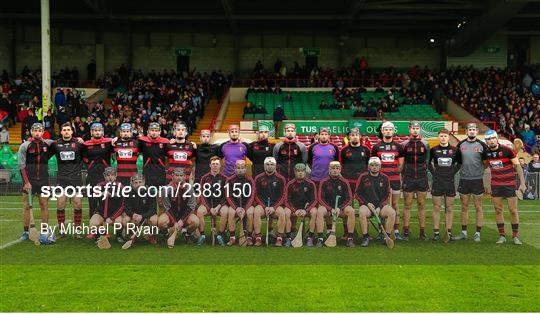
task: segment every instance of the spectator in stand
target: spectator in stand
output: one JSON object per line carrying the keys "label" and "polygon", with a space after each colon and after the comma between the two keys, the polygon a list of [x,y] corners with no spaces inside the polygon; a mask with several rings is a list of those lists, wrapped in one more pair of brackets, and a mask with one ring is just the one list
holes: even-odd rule
{"label": "spectator in stand", "polygon": [[535,141],[535,135],[533,131],[531,129],[529,124],[524,124],[524,129],[521,133],[521,137],[523,140],[525,144],[525,149],[528,153],[532,153],[533,151],[533,146],[534,148],[536,144]]}
{"label": "spectator in stand", "polygon": [[46,131],[49,133],[50,137],[50,138],[54,139],[55,138],[54,127],[55,119],[50,109],[49,109],[46,114],[47,115],[43,118],[43,122],[45,130]]}
{"label": "spectator in stand", "polygon": [[32,125],[38,121],[37,117],[35,115],[33,110],[28,110],[27,115],[24,121],[23,120],[22,135],[23,139],[24,138],[25,133],[30,130]]}
{"label": "spectator in stand", "polygon": [[538,153],[534,153],[536,154],[533,154],[532,159],[528,164],[528,169],[530,173],[539,173],[540,171],[540,156]]}
{"label": "spectator in stand", "polygon": [[7,128],[8,127],[4,125],[0,125],[0,144],[8,144],[9,142],[9,132]]}
{"label": "spectator in stand", "polygon": [[61,107],[65,106],[66,100],[66,96],[62,88],[57,88],[57,90],[54,98],[54,102],[56,106],[57,110],[60,106]]}
{"label": "spectator in stand", "polygon": [[254,114],[255,112],[255,108],[253,106],[251,102],[247,102],[246,106],[244,107],[243,114],[242,118],[245,119],[246,114]]}
{"label": "spectator in stand", "polygon": [[279,134],[283,120],[286,119],[284,110],[283,109],[281,105],[278,105],[276,109],[274,110],[273,114],[273,118],[275,130],[275,139],[279,139]]}

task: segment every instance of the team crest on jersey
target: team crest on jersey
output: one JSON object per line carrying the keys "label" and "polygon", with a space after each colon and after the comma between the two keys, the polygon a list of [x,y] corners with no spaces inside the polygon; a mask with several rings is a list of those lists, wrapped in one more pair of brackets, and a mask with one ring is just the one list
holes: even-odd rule
{"label": "team crest on jersey", "polygon": [[308,190],[308,188],[306,187],[304,187],[304,192],[307,192]]}
{"label": "team crest on jersey", "polygon": [[385,145],[385,149],[388,150],[390,150],[390,145]]}
{"label": "team crest on jersey", "polygon": [[449,150],[448,152],[449,154],[453,154],[453,150]]}
{"label": "team crest on jersey", "polygon": [[293,151],[295,155],[299,153],[298,152],[297,149],[294,149]]}
{"label": "team crest on jersey", "polygon": [[398,148],[394,145],[392,145],[392,150],[396,150]]}
{"label": "team crest on jersey", "polygon": [[365,186],[368,187],[372,186],[371,185],[371,183],[369,180],[365,182]]}
{"label": "team crest on jersey", "polygon": [[[352,152],[349,152],[349,150],[346,154],[347,157],[351,157],[352,156]],[[362,154],[363,156],[363,153]]]}
{"label": "team crest on jersey", "polygon": [[101,148],[105,148],[105,144],[102,143],[101,146]]}
{"label": "team crest on jersey", "polygon": [[424,147],[420,147],[420,150],[423,154],[424,150]]}
{"label": "team crest on jersey", "polygon": [[342,191],[342,187],[340,184],[338,187],[339,192],[340,191]]}
{"label": "team crest on jersey", "polygon": [[412,152],[412,148],[410,147],[408,147],[407,150],[408,152]]}
{"label": "team crest on jersey", "polygon": [[46,152],[47,152],[47,147],[43,147],[43,151]]}
{"label": "team crest on jersey", "polygon": [[74,144],[73,142],[71,145],[72,148],[75,148],[76,146],[75,142]]}
{"label": "team crest on jersey", "polygon": [[475,152],[479,153],[480,152],[480,148],[476,147],[474,149]]}
{"label": "team crest on jersey", "polygon": [[382,189],[383,186],[383,182],[379,182],[381,183],[379,184]]}
{"label": "team crest on jersey", "polygon": [[273,187],[277,187],[277,182],[273,181],[275,182],[272,182]]}
{"label": "team crest on jersey", "polygon": [[499,153],[498,153],[501,158],[503,154],[503,153],[501,150]]}
{"label": "team crest on jersey", "polygon": [[159,145],[160,149],[164,148],[163,147],[163,144],[161,142]]}
{"label": "team crest on jersey", "polygon": [[265,187],[267,186],[267,182],[266,181],[262,181],[261,184],[264,188]]}
{"label": "team crest on jersey", "polygon": [[269,147],[265,147],[265,150],[268,151],[269,151]]}

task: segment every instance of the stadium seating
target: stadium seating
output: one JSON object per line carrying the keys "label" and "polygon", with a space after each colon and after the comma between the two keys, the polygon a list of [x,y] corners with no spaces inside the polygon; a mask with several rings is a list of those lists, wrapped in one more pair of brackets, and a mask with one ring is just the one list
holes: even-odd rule
{"label": "stadium seating", "polygon": [[[319,105],[323,100],[327,104],[331,104],[335,101],[330,91],[305,91],[299,92],[295,91],[289,92],[292,97],[291,101],[286,99],[287,93],[276,94],[270,93],[250,93],[247,97],[247,101],[252,103],[255,108],[261,106],[267,111],[264,113],[246,114],[245,118],[256,120],[272,119],[272,114],[276,107],[280,105],[283,107],[286,116],[290,119],[348,119],[352,117],[354,112],[353,109],[346,109],[342,110],[338,109],[319,109]],[[431,106],[425,105],[401,105],[398,112],[385,113],[385,117],[389,119],[419,119],[423,120],[432,119],[440,119],[441,115],[436,112]],[[368,92],[361,95],[365,103],[372,98],[375,101],[384,98],[385,94],[381,93]],[[404,97],[397,97],[397,100],[401,102]],[[349,99],[346,104],[350,105],[351,101]]]}

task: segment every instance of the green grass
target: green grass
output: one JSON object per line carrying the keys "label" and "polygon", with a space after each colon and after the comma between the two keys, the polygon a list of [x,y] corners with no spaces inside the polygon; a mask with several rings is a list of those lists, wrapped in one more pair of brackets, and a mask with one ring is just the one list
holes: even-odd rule
{"label": "green grass", "polygon": [[[313,311],[539,311],[540,287],[540,201],[521,201],[520,208],[522,246],[493,244],[497,237],[491,201],[484,200],[485,222],[481,243],[463,241],[449,244],[424,242],[414,239],[407,243],[397,243],[393,251],[375,242],[368,248],[311,248],[291,249],[281,248],[199,247],[180,244],[170,251],[163,243],[153,247],[141,241],[132,249],[124,252],[116,242],[111,250],[99,250],[88,240],[61,239],[53,246],[36,246],[30,243],[16,243],[0,250],[0,311]],[[19,197],[1,197],[0,202],[0,245],[5,245],[17,239],[21,232],[20,211],[21,203]],[[474,225],[474,213],[470,212],[470,233]],[[413,237],[417,236],[418,226],[415,222],[412,226]],[[431,207],[429,203],[427,222],[431,221]],[[51,222],[55,223],[55,211],[51,210]],[[67,210],[66,219],[72,218],[72,210]],[[39,210],[34,210],[34,215],[39,218]],[[459,230],[459,223],[454,225],[455,231]],[[412,221],[417,221],[414,210]],[[459,221],[458,210],[454,221]]]}

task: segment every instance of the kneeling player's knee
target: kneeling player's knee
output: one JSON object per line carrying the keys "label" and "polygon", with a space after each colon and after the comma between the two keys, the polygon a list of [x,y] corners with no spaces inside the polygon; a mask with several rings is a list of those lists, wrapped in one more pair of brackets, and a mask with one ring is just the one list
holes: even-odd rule
{"label": "kneeling player's knee", "polygon": [[207,212],[206,207],[204,205],[200,205],[197,210],[197,212],[196,210],[197,216],[204,216]]}
{"label": "kneeling player's knee", "polygon": [[290,217],[291,215],[291,210],[288,208],[284,208],[285,215],[286,217]]}
{"label": "kneeling player's knee", "polygon": [[254,214],[255,210],[253,207],[249,207],[246,211],[246,213],[248,216],[252,216]]}
{"label": "kneeling player's knee", "polygon": [[370,212],[367,206],[363,205],[361,205],[359,209],[359,215],[362,217],[368,217]]}
{"label": "kneeling player's knee", "polygon": [[285,212],[282,207],[278,207],[275,212],[277,213],[275,214],[279,217],[277,218],[284,218],[285,216]]}
{"label": "kneeling player's knee", "polygon": [[158,221],[158,219],[157,215],[154,215],[150,217],[149,220],[150,225],[155,225],[153,226],[157,225]]}
{"label": "kneeling player's knee", "polygon": [[315,208],[311,208],[313,209],[309,210],[309,215],[310,213],[311,218],[315,218],[317,214],[317,209]]}
{"label": "kneeling player's knee", "polygon": [[326,212],[327,211],[325,207],[323,206],[319,206],[317,210],[317,213],[320,215],[324,215]]}

